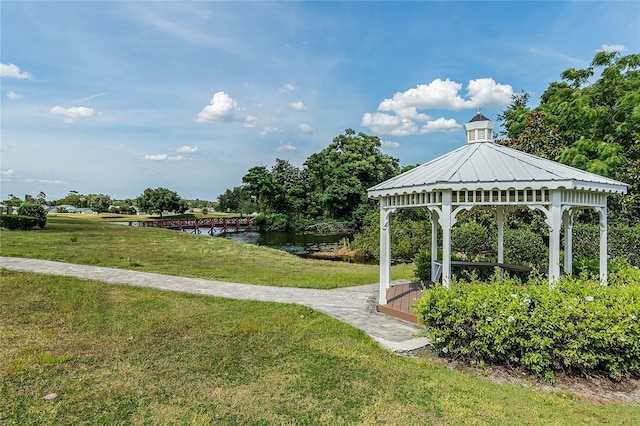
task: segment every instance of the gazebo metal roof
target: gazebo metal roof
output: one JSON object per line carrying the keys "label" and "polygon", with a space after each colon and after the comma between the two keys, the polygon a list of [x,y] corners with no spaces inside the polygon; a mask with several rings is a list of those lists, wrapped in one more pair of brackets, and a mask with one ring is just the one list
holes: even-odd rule
{"label": "gazebo metal roof", "polygon": [[620,182],[494,143],[469,143],[455,150],[368,189],[369,198],[375,198],[408,193],[448,189],[454,190],[499,189],[559,189],[559,188],[612,193],[626,193],[626,185]]}

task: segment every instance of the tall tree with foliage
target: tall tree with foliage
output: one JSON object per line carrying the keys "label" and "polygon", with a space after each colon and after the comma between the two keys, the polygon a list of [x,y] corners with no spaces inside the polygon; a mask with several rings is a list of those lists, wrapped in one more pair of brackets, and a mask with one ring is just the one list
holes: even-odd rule
{"label": "tall tree with foliage", "polygon": [[528,94],[515,95],[511,104],[499,118],[505,129],[503,133],[508,139],[501,143],[544,157],[591,172],[617,179],[629,184],[629,193],[625,196],[616,196],[611,198],[612,219],[624,222],[637,222],[640,217],[640,179],[637,174],[640,167],[640,54],[621,55],[617,52],[600,52],[596,54],[589,67],[582,69],[567,68],[561,75],[563,81],[551,83],[541,97],[540,105],[534,109],[527,108]]}
{"label": "tall tree with foliage", "polygon": [[103,194],[91,194],[87,196],[88,200],[88,207],[99,214],[99,213],[108,212],[110,207],[112,203],[111,197],[107,195]]}
{"label": "tall tree with foliage", "polygon": [[255,199],[260,212],[271,213],[275,211],[274,204],[277,191],[275,180],[266,166],[255,166],[248,170],[248,171],[242,179],[246,189]]}
{"label": "tall tree with foliage", "polygon": [[368,202],[366,189],[396,175],[399,170],[399,160],[380,152],[381,142],[378,137],[356,132],[351,129],[346,129],[345,133],[335,138],[329,146],[321,151],[310,156],[304,164],[306,168],[308,178],[324,217],[335,219],[344,219],[351,220],[360,207]]}
{"label": "tall tree with foliage", "polygon": [[[276,159],[275,165],[270,169],[264,166],[254,166],[242,177],[243,185],[242,189],[256,201],[259,211],[272,216],[281,224],[286,224],[287,229],[301,229],[317,220],[329,219],[348,222],[352,226],[360,226],[371,203],[367,197],[366,189],[399,174],[399,160],[380,152],[381,142],[379,138],[347,129],[344,134],[336,137],[328,147],[308,157],[301,170],[286,160]],[[222,206],[232,199],[235,191],[228,190],[218,198]]]}
{"label": "tall tree with foliage", "polygon": [[69,205],[73,206],[77,208],[88,208],[88,197],[82,194],[75,190],[70,190],[68,195],[56,201],[54,205]]}
{"label": "tall tree with foliage", "polygon": [[187,208],[186,204],[177,193],[166,188],[161,187],[153,189],[148,188],[139,196],[136,199],[137,206],[142,210],[148,213],[158,214],[162,217],[164,211],[180,213],[185,212]]}
{"label": "tall tree with foliage", "polygon": [[222,194],[218,195],[218,210],[222,212],[230,212],[251,213],[257,210],[256,204],[252,201],[251,196],[245,188],[241,186],[237,186],[232,189],[228,189]]}

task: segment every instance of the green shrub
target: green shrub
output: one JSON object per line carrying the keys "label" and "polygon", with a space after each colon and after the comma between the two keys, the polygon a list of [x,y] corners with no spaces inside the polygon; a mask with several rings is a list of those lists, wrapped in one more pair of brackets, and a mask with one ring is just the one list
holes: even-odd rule
{"label": "green shrub", "polygon": [[550,381],[554,381],[554,371],[562,370],[584,374],[602,371],[614,379],[640,375],[640,272],[635,275],[621,271],[611,274],[610,286],[601,286],[597,282],[562,278],[551,290],[545,278],[534,277],[524,286],[518,280],[507,278],[501,283],[496,278],[489,284],[477,282],[466,284],[455,282],[450,292],[442,287],[426,290],[424,296],[414,307],[415,313],[428,332],[436,349],[442,353],[460,356],[480,365],[486,362],[520,366]]}
{"label": "green shrub", "polygon": [[35,217],[16,215],[11,214],[11,215],[2,214],[0,217],[0,226],[6,229],[11,230],[28,230],[32,229],[38,225],[38,221]]}
{"label": "green shrub", "polygon": [[528,229],[524,228],[518,229],[505,229],[504,234],[504,251],[505,263],[520,265],[532,265],[537,267],[546,266],[548,263],[548,248],[545,244],[540,234],[535,233]]}
{"label": "green shrub", "polygon": [[35,203],[29,202],[23,202],[19,207],[17,211],[17,215],[29,216],[37,219],[37,224],[41,229],[45,227],[47,219],[47,213],[41,205]]}
{"label": "green shrub", "polygon": [[609,256],[612,258],[623,259],[627,259],[630,264],[637,267],[640,267],[640,224],[633,227],[623,226],[614,226],[609,229],[608,240],[608,244]]}
{"label": "green shrub", "polygon": [[467,260],[475,260],[481,252],[485,252],[494,249],[489,237],[487,229],[481,225],[475,222],[465,222],[467,223],[462,223],[452,229],[451,239],[452,241],[452,251],[464,254]]}
{"label": "green shrub", "polygon": [[431,252],[424,250],[419,251],[414,260],[416,268],[414,272],[416,277],[420,282],[424,283],[431,280]]}
{"label": "green shrub", "polygon": [[[633,266],[640,267],[640,224],[634,227],[622,226],[612,226],[608,228],[608,253],[610,258],[625,259]],[[599,259],[599,226],[590,224],[578,224],[573,227],[573,251],[574,259],[579,261],[582,259]]]}
{"label": "green shrub", "polygon": [[[431,235],[431,224],[429,220],[424,218],[420,220],[416,220],[417,212],[409,211],[402,211],[391,215],[391,253],[392,257],[395,262],[409,261],[415,257],[423,247],[430,247]],[[379,219],[379,212],[371,210],[365,217],[365,225],[359,232],[355,234],[351,244],[351,248],[366,257],[377,258],[379,255],[379,238],[380,234]]]}

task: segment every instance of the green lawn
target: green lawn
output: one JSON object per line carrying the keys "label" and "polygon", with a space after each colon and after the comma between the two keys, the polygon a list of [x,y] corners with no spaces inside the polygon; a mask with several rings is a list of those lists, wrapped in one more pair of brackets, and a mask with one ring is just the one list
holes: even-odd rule
{"label": "green lawn", "polygon": [[[159,229],[130,227],[112,223],[94,216],[64,215],[49,217],[45,229],[28,231],[0,231],[0,254],[4,256],[26,257],[137,270],[226,281],[277,286],[289,286],[327,289],[374,283],[379,281],[378,267],[374,265],[350,264],[339,262],[303,259],[278,250],[244,244],[222,238],[213,238],[207,234],[195,235],[183,232]],[[392,268],[392,278],[414,278],[413,265],[397,265]]]}
{"label": "green lawn", "polygon": [[[596,405],[558,393],[541,392],[516,386],[492,384],[488,380],[449,370],[434,360],[400,357],[383,350],[363,332],[306,307],[283,304],[240,301],[114,285],[77,279],[0,270],[0,424],[399,424],[539,424],[548,425],[635,424],[640,417],[640,406]],[[327,288],[378,282],[378,267],[302,259],[275,250],[240,244],[228,240],[164,230],[131,228],[95,218],[52,216],[44,230],[0,232],[0,253],[5,256],[30,257],[259,284]],[[394,267],[394,278],[412,278],[413,265]],[[41,400],[43,396],[53,392],[59,396],[51,402]]]}
{"label": "green lawn", "polygon": [[[382,349],[364,333],[309,308],[294,305],[232,300],[108,284],[71,278],[0,270],[0,424],[337,424],[404,424],[585,425],[601,424],[634,425],[640,417],[639,406],[602,405],[587,403],[559,393],[540,392],[516,386],[497,384],[450,370],[431,360],[400,357]],[[50,393],[58,393],[56,400],[46,402],[40,398]]]}

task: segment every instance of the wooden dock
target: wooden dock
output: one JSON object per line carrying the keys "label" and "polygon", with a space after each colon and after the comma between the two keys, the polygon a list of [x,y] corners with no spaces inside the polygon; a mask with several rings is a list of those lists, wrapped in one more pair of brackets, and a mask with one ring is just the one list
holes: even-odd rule
{"label": "wooden dock", "polygon": [[423,296],[422,285],[417,282],[411,282],[411,283],[395,285],[391,287],[387,290],[387,305],[377,305],[377,311],[383,313],[414,323],[417,323],[417,318],[412,309],[414,303]]}
{"label": "wooden dock", "polygon": [[208,217],[206,218],[183,218],[179,219],[173,218],[133,221],[129,221],[129,226],[151,227],[184,231],[191,230],[195,233],[199,234],[204,230],[212,236],[216,229],[222,232],[249,230],[253,230],[251,217]]}

